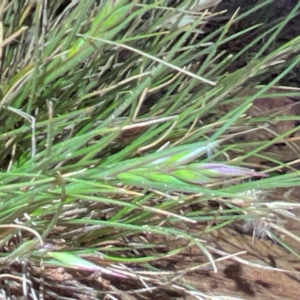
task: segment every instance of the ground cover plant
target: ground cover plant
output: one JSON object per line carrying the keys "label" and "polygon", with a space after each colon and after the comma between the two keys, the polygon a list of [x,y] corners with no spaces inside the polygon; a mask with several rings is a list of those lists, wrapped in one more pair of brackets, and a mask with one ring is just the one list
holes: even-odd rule
{"label": "ground cover plant", "polygon": [[104,1],[50,1],[2,1],[0,5],[1,66],[0,115],[1,170],[0,175],[0,231],[1,299],[210,299],[267,297],[274,300],[287,295],[283,285],[289,286],[289,299],[296,297],[298,284],[299,238],[297,234],[299,203],[299,91],[297,84],[300,44],[297,32],[287,36],[285,31],[299,14],[300,3],[295,3],[283,16],[263,15],[265,19],[250,17],[276,4],[269,0],[256,2],[246,9],[234,10],[227,16],[220,1],[128,1],[124,0]]}

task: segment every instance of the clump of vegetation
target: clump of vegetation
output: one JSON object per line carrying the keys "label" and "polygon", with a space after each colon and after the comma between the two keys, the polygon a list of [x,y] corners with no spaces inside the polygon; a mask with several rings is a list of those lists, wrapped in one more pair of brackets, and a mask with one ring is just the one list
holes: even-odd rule
{"label": "clump of vegetation", "polygon": [[[149,1],[105,0],[104,1],[3,1],[0,6],[1,24],[1,97],[0,101],[1,141],[0,261],[2,274],[1,289],[3,299],[17,299],[22,296],[34,299],[138,299],[144,297],[161,299],[188,296],[192,299],[217,298],[189,280],[194,271],[218,271],[218,261],[235,259],[235,255],[215,245],[215,234],[221,232],[231,238],[231,230],[237,226],[252,235],[254,244],[257,237],[269,237],[299,260],[298,250],[282,234],[297,242],[300,238],[284,226],[287,221],[299,222],[295,210],[299,205],[291,196],[291,188],[299,186],[299,172],[294,166],[298,159],[284,160],[268,150],[279,144],[295,154],[299,153],[296,139],[298,116],[279,110],[272,114],[257,116],[248,113],[258,97],[273,102],[279,97],[296,97],[298,90],[280,87],[281,81],[289,76],[300,61],[298,36],[280,43],[277,38],[281,31],[299,12],[300,2],[283,18],[274,21],[273,26],[257,23],[243,29],[238,29],[239,24],[273,1],[265,1],[224,21],[223,14],[215,6],[221,1]],[[285,197],[271,201],[268,196],[276,188],[284,188]],[[284,130],[270,129],[270,124],[285,124],[287,120],[296,126]],[[265,268],[258,263],[252,264],[253,268]],[[228,290],[224,295],[233,296]]]}

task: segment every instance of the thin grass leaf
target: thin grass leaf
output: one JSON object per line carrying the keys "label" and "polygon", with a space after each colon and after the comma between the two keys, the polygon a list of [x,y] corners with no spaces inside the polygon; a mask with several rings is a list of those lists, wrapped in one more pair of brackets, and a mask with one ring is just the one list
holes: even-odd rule
{"label": "thin grass leaf", "polygon": [[107,269],[97,265],[85,259],[79,257],[69,252],[48,252],[47,255],[56,259],[58,261],[49,261],[47,262],[53,265],[56,265],[67,268],[72,268],[77,270],[81,270],[93,272],[99,271],[105,274],[110,275],[121,278],[127,278],[124,275]]}

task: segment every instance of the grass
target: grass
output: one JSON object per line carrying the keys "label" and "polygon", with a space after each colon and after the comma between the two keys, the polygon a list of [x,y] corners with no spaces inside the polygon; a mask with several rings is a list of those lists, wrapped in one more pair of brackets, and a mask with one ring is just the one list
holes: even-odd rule
{"label": "grass", "polygon": [[[101,280],[101,288],[94,286],[92,291],[84,284],[81,297],[102,298],[104,293],[115,300],[121,292],[114,280],[125,281],[128,285],[127,292],[141,294],[168,289],[204,300],[208,295],[176,280],[194,268],[193,264],[179,271],[165,270],[154,264],[164,258],[170,258],[192,247],[197,247],[216,272],[217,252],[203,236],[243,220],[245,225],[271,237],[299,259],[298,251],[280,239],[276,232],[287,234],[298,242],[299,238],[276,222],[282,217],[298,220],[293,211],[299,204],[289,200],[265,201],[265,193],[279,187],[288,189],[299,186],[299,171],[292,166],[298,161],[285,163],[263,152],[276,143],[283,141],[299,153],[290,137],[300,126],[275,135],[273,139],[248,142],[240,139],[247,132],[274,120],[299,120],[298,116],[245,117],[255,99],[269,93],[269,88],[280,84],[299,63],[299,36],[279,45],[276,41],[281,30],[299,11],[299,4],[283,19],[264,32],[262,23],[231,34],[231,27],[272,1],[267,1],[247,12],[234,16],[211,32],[206,25],[218,18],[218,11],[193,11],[189,0],[176,5],[171,1],[103,1],[99,4],[89,0],[79,2],[57,1],[42,2],[4,1],[0,7],[2,33],[1,44],[1,98],[0,102],[1,138],[0,208],[1,254],[0,263],[5,276],[14,276],[17,287],[7,284],[12,293],[26,295],[38,299],[53,297],[63,288],[67,299],[76,299],[78,291],[67,284],[49,286],[52,268],[58,266],[88,274],[100,272],[113,283],[108,287]],[[230,45],[256,33],[260,33],[239,49],[231,50]],[[262,157],[269,162],[268,167],[247,162],[250,157]],[[240,96],[240,92],[249,87],[260,86],[252,93]],[[232,66],[240,59],[244,59],[244,66],[232,70]],[[290,95],[292,91],[284,90],[272,97]],[[200,230],[192,232],[188,229],[193,225],[199,225]],[[228,112],[221,107],[234,104]],[[223,254],[221,259],[227,259],[230,254]],[[22,261],[25,267],[18,269]]]}

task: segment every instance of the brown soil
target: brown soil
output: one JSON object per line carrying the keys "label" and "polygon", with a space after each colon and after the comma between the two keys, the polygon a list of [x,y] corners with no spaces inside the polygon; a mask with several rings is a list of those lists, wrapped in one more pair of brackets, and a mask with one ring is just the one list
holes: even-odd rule
{"label": "brown soil", "polygon": [[[275,140],[271,146],[262,150],[260,154],[271,159],[275,159],[281,162],[286,163],[291,162],[298,159],[300,154],[299,122],[298,117],[300,114],[300,97],[293,97],[279,96],[285,92],[295,92],[287,88],[280,87],[270,89],[265,93],[254,101],[252,106],[246,111],[244,124],[249,124],[234,132],[238,135],[233,137],[234,142],[259,142]],[[257,93],[258,89],[252,88],[245,88],[236,96],[245,99]],[[253,156],[246,160],[258,166],[264,164],[268,164],[269,160],[259,157]],[[237,106],[234,104],[230,104],[222,105],[221,108],[224,112],[228,112]],[[262,121],[250,122],[254,119],[263,118],[268,118],[268,122]],[[284,138],[277,138],[282,134]],[[268,97],[273,94],[277,97]],[[253,149],[249,147],[249,151]],[[285,133],[290,132],[290,134]]]}
{"label": "brown soil", "polygon": [[[216,273],[207,258],[197,246],[188,247],[178,254],[150,263],[161,272],[160,278],[156,275],[146,283],[149,288],[156,287],[150,293],[140,280],[128,279],[119,279],[95,273],[74,271],[61,268],[53,268],[43,271],[35,267],[31,269],[31,280],[36,288],[42,272],[44,280],[43,284],[48,293],[45,299],[96,299],[141,300],[146,299],[169,300],[177,300],[210,299],[208,298],[199,298],[200,292],[212,296],[220,296],[214,299],[226,299],[221,296],[235,297],[235,299],[299,299],[300,279],[300,260],[281,246],[270,239],[253,239],[251,234],[240,233],[238,227],[221,229],[213,233],[200,234],[205,226],[198,224],[189,228],[189,232],[200,239],[205,245],[216,262]],[[161,251],[169,251],[175,247],[186,246],[187,242],[175,237],[164,238],[150,235],[144,237],[151,243],[170,245]],[[289,228],[294,234],[299,234],[299,224],[290,224]],[[298,242],[293,242],[293,247],[300,251]],[[187,292],[192,287],[196,290],[194,295]],[[286,242],[292,244],[285,236],[279,236]],[[102,291],[102,296],[95,295],[95,291]],[[283,190],[274,191],[276,195],[282,194]],[[151,272],[142,273],[150,278]],[[11,288],[12,292],[17,294],[17,290]],[[182,224],[174,224],[181,229]],[[299,189],[291,197],[299,193]]]}

